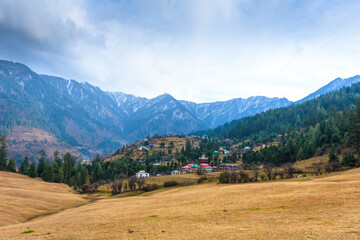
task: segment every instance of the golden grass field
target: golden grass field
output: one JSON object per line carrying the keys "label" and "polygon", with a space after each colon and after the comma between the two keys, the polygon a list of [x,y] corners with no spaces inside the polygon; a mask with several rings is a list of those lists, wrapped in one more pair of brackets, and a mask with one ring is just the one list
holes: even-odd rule
{"label": "golden grass field", "polygon": [[33,179],[23,175],[0,171],[0,227],[2,226],[19,223],[35,217],[57,212],[67,208],[74,207],[86,203],[87,201],[83,199],[84,196],[74,194],[72,190],[67,185],[63,184],[47,183],[39,179]]}
{"label": "golden grass field", "polygon": [[[130,197],[115,197],[103,199],[78,207],[68,209],[58,213],[23,223],[0,227],[0,239],[179,239],[360,239],[360,169],[354,169],[345,172],[341,172],[304,179],[295,179],[267,182],[240,184],[218,184],[214,183],[164,189]],[[25,195],[21,206],[31,206]],[[77,195],[70,193],[69,199],[82,199]],[[66,188],[62,185],[54,184],[54,188]],[[15,185],[13,190],[20,193],[23,189],[17,189]],[[2,205],[5,199],[1,198]]]}

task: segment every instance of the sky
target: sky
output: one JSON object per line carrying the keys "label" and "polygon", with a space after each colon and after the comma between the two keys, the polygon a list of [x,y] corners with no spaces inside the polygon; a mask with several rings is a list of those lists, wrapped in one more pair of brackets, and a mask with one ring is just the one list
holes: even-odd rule
{"label": "sky", "polygon": [[0,59],[24,63],[37,73],[59,76],[68,79],[74,79],[81,82],[85,81],[107,91],[118,91],[150,98],[164,93],[168,93],[179,99],[197,102],[209,102],[254,96],[285,97],[292,101],[299,100],[337,77],[345,78],[360,74],[360,1],[356,0],[192,0],[20,0],[0,0]]}

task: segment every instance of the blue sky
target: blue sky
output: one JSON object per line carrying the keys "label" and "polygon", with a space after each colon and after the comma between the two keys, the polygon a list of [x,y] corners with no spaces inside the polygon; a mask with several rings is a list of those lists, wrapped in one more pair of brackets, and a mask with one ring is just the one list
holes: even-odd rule
{"label": "blue sky", "polygon": [[39,73],[50,74],[88,82],[105,90],[127,92],[138,96],[153,97],[168,92],[178,99],[191,100],[197,102],[204,102],[259,95],[271,97],[285,97],[291,100],[297,100],[314,91],[337,77],[350,77],[360,73],[359,65],[360,61],[360,1],[274,0],[181,0],[103,1],[41,0],[0,0],[0,58],[24,63]]}

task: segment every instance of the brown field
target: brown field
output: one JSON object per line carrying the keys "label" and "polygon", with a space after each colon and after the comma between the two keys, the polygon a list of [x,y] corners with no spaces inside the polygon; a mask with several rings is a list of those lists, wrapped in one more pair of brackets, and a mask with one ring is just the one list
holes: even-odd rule
{"label": "brown field", "polygon": [[354,169],[344,172],[340,172],[307,179],[296,179],[268,182],[241,184],[203,184],[194,186],[170,188],[135,196],[119,198],[115,197],[102,200],[24,223],[0,227],[0,239],[160,239],[360,239],[360,169]]}
{"label": "brown field", "polygon": [[86,203],[82,196],[73,193],[73,192],[67,185],[63,184],[47,183],[39,179],[33,179],[23,175],[0,171],[0,227],[12,224],[20,223],[32,218],[53,213],[58,212],[64,209],[74,207]]}

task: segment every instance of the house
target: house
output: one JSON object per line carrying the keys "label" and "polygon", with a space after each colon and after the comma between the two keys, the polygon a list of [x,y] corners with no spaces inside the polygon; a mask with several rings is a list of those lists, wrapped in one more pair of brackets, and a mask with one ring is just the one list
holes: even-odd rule
{"label": "house", "polygon": [[208,158],[204,155],[202,155],[198,160],[199,164],[203,163],[207,163],[208,162]]}
{"label": "house", "polygon": [[189,164],[181,168],[182,173],[190,173],[191,167],[193,164]]}
{"label": "house", "polygon": [[175,171],[171,171],[171,175],[180,175],[181,173],[181,171],[177,170],[173,170]]}
{"label": "house", "polygon": [[237,165],[233,164],[226,163],[226,164],[223,163],[219,165],[219,171],[230,171],[237,170],[240,168]]}
{"label": "house", "polygon": [[136,173],[136,177],[139,178],[146,178],[150,177],[150,174],[145,172],[144,170],[140,170],[140,171]]}
{"label": "house", "polygon": [[201,163],[199,166],[199,171],[203,172],[204,173],[212,172],[213,170],[213,169],[209,164],[205,163]]}
{"label": "house", "polygon": [[218,151],[220,154],[224,154],[224,148],[220,147]]}
{"label": "house", "polygon": [[219,155],[219,151],[214,151],[213,153],[214,157],[215,155]]}
{"label": "house", "polygon": [[148,147],[143,146],[139,147],[139,150],[144,150],[148,151],[150,149],[146,148]]}
{"label": "house", "polygon": [[196,173],[199,167],[199,165],[197,164],[193,164],[190,169],[191,174],[192,173]]}
{"label": "house", "polygon": [[224,154],[229,154],[231,152],[228,150],[224,149]]}

